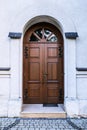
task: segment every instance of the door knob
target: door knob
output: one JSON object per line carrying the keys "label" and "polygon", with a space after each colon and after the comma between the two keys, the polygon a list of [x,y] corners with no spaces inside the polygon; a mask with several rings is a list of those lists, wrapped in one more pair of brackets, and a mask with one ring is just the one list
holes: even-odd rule
{"label": "door knob", "polygon": [[44,73],[43,76],[44,83],[45,82],[47,82],[47,77],[48,73]]}
{"label": "door knob", "polygon": [[44,73],[43,75],[48,75],[48,73]]}

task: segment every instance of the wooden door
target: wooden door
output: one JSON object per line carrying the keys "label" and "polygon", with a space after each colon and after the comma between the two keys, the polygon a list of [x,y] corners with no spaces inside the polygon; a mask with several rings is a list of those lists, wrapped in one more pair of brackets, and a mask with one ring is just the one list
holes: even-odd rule
{"label": "wooden door", "polygon": [[46,37],[44,33],[45,31],[43,30],[45,30],[41,25],[42,29],[42,36],[41,38],[39,34],[34,31],[33,36],[31,34],[31,39],[35,40],[34,36],[35,37],[39,40],[35,41],[30,40],[28,43],[26,39],[24,42],[24,65],[23,63],[24,70],[23,75],[24,73],[23,80],[23,85],[24,83],[23,92],[24,94],[23,99],[24,103],[29,104],[37,104],[42,103],[40,104],[47,103],[63,103],[63,44],[62,44],[56,40],[51,41],[51,40],[48,41],[48,37],[50,39],[50,36],[52,39],[52,35],[54,36],[54,34],[52,34],[51,33]]}
{"label": "wooden door", "polygon": [[59,99],[59,91],[60,87],[59,89],[60,79],[60,72],[61,68],[60,65],[60,61],[58,57],[58,52],[59,54],[58,49],[58,44],[55,42],[51,42],[53,43],[49,43],[45,44],[45,61],[44,65],[45,63],[44,74],[44,92],[46,95],[44,97],[45,101],[44,99],[45,104],[46,102],[49,103],[58,103]]}
{"label": "wooden door", "polygon": [[43,66],[42,51],[43,45],[41,44],[31,42],[30,44],[25,44],[25,47],[24,48],[28,47],[27,48],[28,52],[27,50],[28,55],[27,53],[28,57],[26,59],[25,57],[24,69],[25,67],[25,72],[24,77],[25,75],[24,79],[25,77],[24,91],[25,95],[24,93],[24,99],[25,103],[41,103],[42,101],[42,81],[43,83],[42,78],[42,72]]}

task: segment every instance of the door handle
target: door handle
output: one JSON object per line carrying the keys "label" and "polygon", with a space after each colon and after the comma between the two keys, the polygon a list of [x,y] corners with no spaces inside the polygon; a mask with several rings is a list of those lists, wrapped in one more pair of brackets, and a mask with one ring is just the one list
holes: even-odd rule
{"label": "door handle", "polygon": [[45,82],[47,82],[47,77],[48,73],[44,73],[43,76],[44,83]]}
{"label": "door handle", "polygon": [[42,74],[47,76],[49,74],[47,73]]}

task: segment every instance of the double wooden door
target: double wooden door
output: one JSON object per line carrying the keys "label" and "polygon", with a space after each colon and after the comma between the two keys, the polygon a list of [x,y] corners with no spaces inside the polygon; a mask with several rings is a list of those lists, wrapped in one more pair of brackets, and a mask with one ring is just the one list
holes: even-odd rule
{"label": "double wooden door", "polygon": [[29,104],[48,103],[63,103],[64,94],[63,81],[63,38],[61,32],[53,25],[49,23],[39,23],[35,25],[34,25],[26,31],[25,36],[24,34],[23,45],[23,103]]}
{"label": "double wooden door", "polygon": [[24,97],[24,103],[32,104],[47,103],[63,103],[63,60],[62,56],[63,50],[62,44],[58,44],[57,42],[31,42],[29,43],[25,43],[24,46],[24,77],[23,75],[24,81],[23,93]]}

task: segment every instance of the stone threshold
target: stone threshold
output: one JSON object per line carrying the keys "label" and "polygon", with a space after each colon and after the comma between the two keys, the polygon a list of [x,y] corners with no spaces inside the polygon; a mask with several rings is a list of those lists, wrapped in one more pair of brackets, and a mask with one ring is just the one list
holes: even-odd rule
{"label": "stone threshold", "polygon": [[31,113],[33,114],[27,113],[20,113],[20,117],[25,118],[66,118],[66,113]]}
{"label": "stone threshold", "polygon": [[66,118],[66,112],[65,112],[63,104],[58,104],[58,107],[43,107],[43,104],[23,104],[22,106],[22,110],[20,114],[20,117],[27,118]]}

